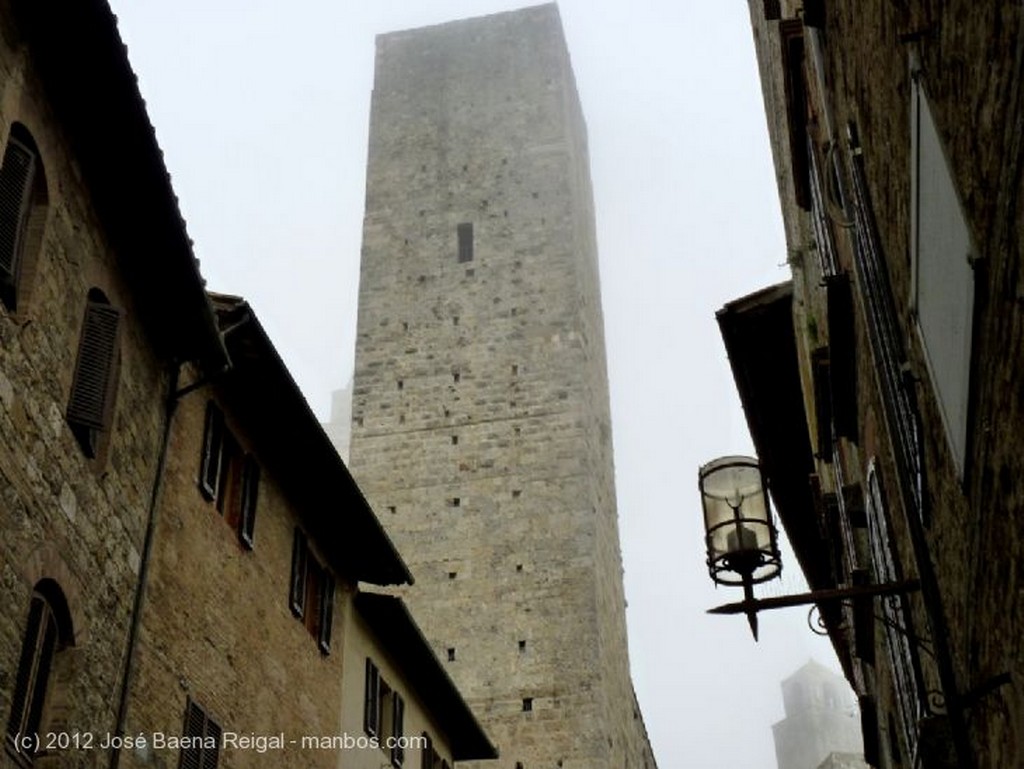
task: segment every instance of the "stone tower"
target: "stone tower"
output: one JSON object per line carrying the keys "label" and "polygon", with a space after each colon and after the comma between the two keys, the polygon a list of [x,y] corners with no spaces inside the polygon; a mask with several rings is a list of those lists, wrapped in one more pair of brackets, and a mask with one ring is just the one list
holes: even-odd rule
{"label": "stone tower", "polygon": [[501,750],[501,769],[654,767],[654,761],[631,684],[613,472],[609,405],[586,131],[555,4],[379,36],[371,117],[354,390],[351,469],[408,562],[417,581],[406,597],[435,650]]}
{"label": "stone tower", "polygon": [[782,683],[785,718],[772,726],[778,769],[817,769],[822,766],[848,766],[858,769],[867,766],[862,759],[861,723],[854,705],[852,692],[846,680],[813,660],[800,668]]}

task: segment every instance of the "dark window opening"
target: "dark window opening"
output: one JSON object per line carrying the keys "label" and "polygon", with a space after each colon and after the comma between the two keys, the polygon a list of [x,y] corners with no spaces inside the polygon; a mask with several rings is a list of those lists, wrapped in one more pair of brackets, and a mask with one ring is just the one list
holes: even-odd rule
{"label": "dark window opening", "polygon": [[461,263],[472,261],[474,256],[473,229],[472,223],[459,223],[457,227],[458,255],[458,261]]}
{"label": "dark window opening", "polygon": [[455,661],[456,657],[456,651],[454,647],[448,647],[447,650],[447,657],[448,661]]}
{"label": "dark window opening", "polygon": [[524,712],[528,712],[532,711],[533,707],[533,698],[528,697],[522,699],[522,709]]}
{"label": "dark window opening", "polygon": [[452,435],[451,438],[451,444],[453,445],[457,445],[459,441],[459,439],[457,435]]}
{"label": "dark window opening", "polygon": [[520,652],[525,652],[526,648],[526,641],[524,640],[519,640],[518,643],[518,648]]}

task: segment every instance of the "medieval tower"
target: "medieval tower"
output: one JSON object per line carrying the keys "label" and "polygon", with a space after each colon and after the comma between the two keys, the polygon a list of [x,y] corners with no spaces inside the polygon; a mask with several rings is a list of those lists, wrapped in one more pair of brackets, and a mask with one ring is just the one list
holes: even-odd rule
{"label": "medieval tower", "polygon": [[501,769],[617,769],[655,766],[630,679],[614,482],[609,404],[586,130],[555,4],[378,36],[372,101],[351,438],[351,468],[417,578],[406,597],[434,648],[501,751]]}

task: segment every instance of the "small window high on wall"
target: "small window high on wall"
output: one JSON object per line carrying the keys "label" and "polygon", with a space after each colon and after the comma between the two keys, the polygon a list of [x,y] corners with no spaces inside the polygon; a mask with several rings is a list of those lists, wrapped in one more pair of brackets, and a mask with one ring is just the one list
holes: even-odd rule
{"label": "small window high on wall", "polygon": [[959,474],[962,478],[966,461],[975,285],[973,266],[974,253],[969,230],[945,153],[941,136],[919,77],[914,77],[911,98],[911,222],[912,290],[911,303],[932,386],[939,406],[948,440]]}
{"label": "small window high on wall", "polygon": [[460,263],[472,261],[474,256],[473,227],[473,223],[460,223],[457,227],[458,255],[458,260]]}

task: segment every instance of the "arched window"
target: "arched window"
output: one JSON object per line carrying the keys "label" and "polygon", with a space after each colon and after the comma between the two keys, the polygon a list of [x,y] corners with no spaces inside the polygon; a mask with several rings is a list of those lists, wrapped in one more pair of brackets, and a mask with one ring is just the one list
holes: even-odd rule
{"label": "arched window", "polygon": [[29,132],[21,123],[14,123],[11,128],[0,168],[0,301],[11,311],[16,310],[23,283],[23,275],[30,271],[40,247],[48,202],[45,177],[39,151]]}
{"label": "arched window", "polygon": [[[26,628],[11,703],[11,709],[7,725],[7,740],[12,743],[20,736],[37,734],[46,720],[46,709],[55,657],[74,643],[71,619],[65,597],[57,583],[50,579],[43,579],[36,585],[31,598]],[[17,752],[25,757],[40,746],[27,746],[23,742]]]}
{"label": "arched window", "polygon": [[99,455],[103,436],[107,434],[112,420],[119,367],[118,339],[121,312],[111,305],[103,292],[95,288],[89,290],[67,412],[67,420],[85,455],[93,459]]}

